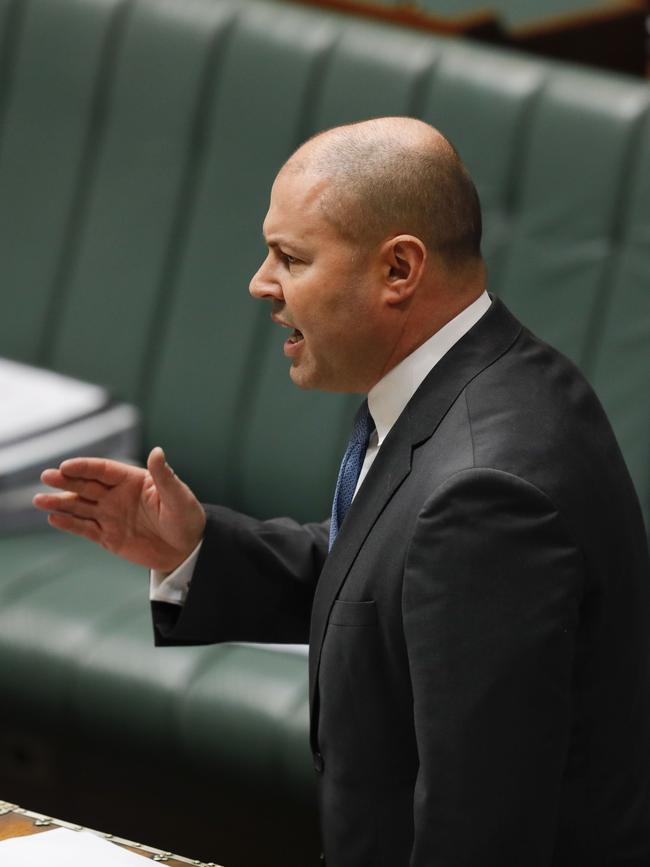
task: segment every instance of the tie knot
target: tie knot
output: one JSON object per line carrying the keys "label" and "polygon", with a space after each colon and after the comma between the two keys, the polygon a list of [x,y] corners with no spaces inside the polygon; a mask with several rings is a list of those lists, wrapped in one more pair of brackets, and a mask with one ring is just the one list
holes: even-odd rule
{"label": "tie knot", "polygon": [[359,409],[355,418],[354,424],[350,440],[350,444],[354,443],[362,446],[366,449],[371,434],[375,426],[369,410],[367,400],[364,400]]}

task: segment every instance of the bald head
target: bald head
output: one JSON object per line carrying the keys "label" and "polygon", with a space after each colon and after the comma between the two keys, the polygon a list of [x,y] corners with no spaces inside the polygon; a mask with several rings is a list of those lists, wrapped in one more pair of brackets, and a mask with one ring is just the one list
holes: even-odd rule
{"label": "bald head", "polygon": [[372,246],[392,234],[411,234],[416,236],[451,269],[480,262],[481,220],[480,203],[473,183],[452,144],[431,126],[411,118],[381,118],[335,128],[319,134],[304,144],[286,163],[283,171],[304,173],[326,180],[320,202],[323,213],[344,238],[365,247]]}

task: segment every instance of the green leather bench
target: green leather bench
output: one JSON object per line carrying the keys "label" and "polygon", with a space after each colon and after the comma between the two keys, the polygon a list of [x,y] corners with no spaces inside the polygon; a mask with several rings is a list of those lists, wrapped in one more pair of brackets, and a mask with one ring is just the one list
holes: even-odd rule
{"label": "green leather bench", "polygon": [[[650,510],[650,89],[647,85],[294,5],[245,0],[0,0],[0,354],[104,384],[143,410],[142,450],[160,442],[177,472],[204,497],[264,517],[286,513],[305,520],[325,517],[356,398],[299,392],[289,382],[281,341],[263,306],[248,299],[247,282],[263,254],[260,228],[273,175],[298,142],[321,128],[371,116],[408,113],[431,121],[453,138],[476,180],[484,205],[490,285],[532,328],[574,358],[595,385],[614,423],[648,519]],[[83,542],[44,530],[0,539],[0,796],[37,810],[233,867],[304,867],[319,860],[316,802],[307,737],[307,673],[304,653],[242,645],[153,649],[145,573]]]}

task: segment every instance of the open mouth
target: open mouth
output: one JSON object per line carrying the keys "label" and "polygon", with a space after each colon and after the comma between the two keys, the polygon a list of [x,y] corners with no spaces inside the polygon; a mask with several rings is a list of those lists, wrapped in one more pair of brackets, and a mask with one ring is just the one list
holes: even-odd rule
{"label": "open mouth", "polygon": [[287,357],[292,357],[300,352],[300,346],[304,341],[304,336],[301,331],[275,313],[272,313],[271,317],[275,323],[291,331],[284,343],[284,352]]}
{"label": "open mouth", "polygon": [[287,339],[287,343],[294,344],[298,343],[304,339],[302,333],[298,329],[294,329]]}

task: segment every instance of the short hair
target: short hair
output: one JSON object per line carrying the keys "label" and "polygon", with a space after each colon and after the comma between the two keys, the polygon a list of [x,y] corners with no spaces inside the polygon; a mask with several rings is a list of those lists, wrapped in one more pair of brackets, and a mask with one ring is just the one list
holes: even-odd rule
{"label": "short hair", "polygon": [[392,233],[414,235],[453,268],[481,258],[482,219],[479,198],[473,182],[456,150],[446,138],[429,127],[429,134],[414,137],[400,135],[398,130],[379,120],[337,128],[310,139],[314,146],[308,162],[308,169],[326,177],[332,182],[320,201],[323,213],[344,238],[364,246],[374,245]]}

